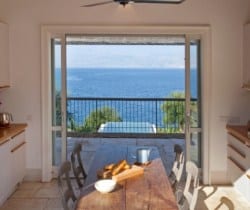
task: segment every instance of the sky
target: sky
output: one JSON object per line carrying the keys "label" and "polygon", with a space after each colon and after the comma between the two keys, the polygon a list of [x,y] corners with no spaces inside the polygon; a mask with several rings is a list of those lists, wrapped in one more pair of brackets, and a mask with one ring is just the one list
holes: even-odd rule
{"label": "sky", "polygon": [[[67,67],[70,68],[145,68],[160,68],[164,69],[171,68],[184,68],[185,63],[184,58],[185,50],[184,46],[176,45],[95,45],[67,45]],[[56,45],[55,58],[56,67],[60,67],[60,46]],[[195,66],[196,63],[196,56],[191,56],[195,59],[191,59],[191,67]],[[191,49],[191,55],[195,55],[196,50],[194,46]]]}

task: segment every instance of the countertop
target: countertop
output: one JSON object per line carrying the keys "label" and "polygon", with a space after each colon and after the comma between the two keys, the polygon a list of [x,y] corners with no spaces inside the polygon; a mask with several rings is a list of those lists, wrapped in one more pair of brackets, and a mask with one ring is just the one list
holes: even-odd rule
{"label": "countertop", "polygon": [[243,143],[247,145],[249,148],[250,146],[250,138],[248,138],[247,131],[247,126],[239,125],[228,125],[226,126],[228,133],[229,133],[236,137],[237,138]]}
{"label": "countertop", "polygon": [[23,131],[24,131],[27,126],[27,124],[11,124],[10,126],[5,128],[1,127],[0,130],[0,145],[5,143],[6,142],[12,137],[13,137]]}

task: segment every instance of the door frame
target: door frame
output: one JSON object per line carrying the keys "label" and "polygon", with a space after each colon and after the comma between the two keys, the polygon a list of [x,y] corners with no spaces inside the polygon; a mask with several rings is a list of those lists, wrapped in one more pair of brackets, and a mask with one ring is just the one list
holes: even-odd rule
{"label": "door frame", "polygon": [[190,35],[186,35],[185,38],[185,142],[186,156],[186,160],[190,160],[190,68]]}
{"label": "door frame", "polygon": [[49,181],[53,178],[52,161],[52,147],[51,143],[52,135],[52,127],[51,118],[52,114],[51,105],[51,54],[50,50],[51,48],[51,39],[57,37],[66,37],[67,34],[92,34],[101,35],[105,34],[110,35],[124,35],[128,34],[145,35],[199,35],[201,38],[202,51],[201,49],[201,70],[202,68],[201,77],[202,83],[201,87],[203,103],[202,104],[202,123],[203,127],[202,140],[203,138],[202,150],[203,180],[204,184],[210,184],[210,163],[209,156],[210,152],[209,133],[209,126],[210,118],[209,114],[211,108],[210,104],[211,70],[211,31],[209,26],[158,26],[139,26],[141,25],[133,26],[93,26],[61,25],[45,25],[41,27],[41,71],[42,109],[42,181]]}

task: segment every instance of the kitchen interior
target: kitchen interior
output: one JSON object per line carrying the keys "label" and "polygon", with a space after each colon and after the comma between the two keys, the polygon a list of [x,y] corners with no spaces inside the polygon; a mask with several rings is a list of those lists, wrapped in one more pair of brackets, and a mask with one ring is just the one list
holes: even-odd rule
{"label": "kitchen interior", "polygon": [[[31,43],[37,42],[34,47],[39,48],[35,54],[35,61],[31,65],[39,70],[35,73],[31,71],[31,77],[35,75],[36,81],[27,82],[31,85],[22,90],[22,79],[26,77],[29,73],[24,66],[28,66],[27,62],[31,59],[33,46],[28,45],[28,35],[24,29],[19,29],[18,12],[15,18],[11,18],[12,10],[17,12],[19,8],[15,8],[15,4],[20,6],[18,2],[10,3],[7,0],[0,4],[0,38],[0,153],[0,159],[5,161],[0,161],[0,168],[5,170],[0,170],[0,207],[12,195],[23,180],[40,182],[42,180],[41,161],[42,152],[40,148],[42,143],[41,134],[42,130],[41,119],[41,113],[31,114],[24,107],[26,103],[21,103],[23,107],[18,108],[17,102],[13,99],[20,94],[19,101],[23,96],[23,100],[27,100],[31,101],[30,97],[35,96],[35,105],[40,104],[41,98],[40,81],[40,29],[33,33],[36,38],[32,38]],[[211,172],[211,186],[223,184],[232,185],[234,189],[240,193],[246,201],[250,201],[250,105],[250,22],[250,4],[248,0],[242,2],[238,8],[234,5],[238,3],[232,1],[228,3],[224,0],[222,5],[215,1],[211,1],[208,6],[214,8],[210,4],[216,4],[215,8],[219,7],[224,9],[224,5],[232,3],[240,14],[241,9],[248,5],[248,9],[244,17],[234,15],[237,19],[237,24],[241,22],[240,26],[236,29],[242,30],[233,41],[234,46],[231,48],[226,45],[232,41],[222,42],[227,35],[220,32],[211,35],[216,42],[214,45],[231,49],[236,46],[238,57],[234,60],[235,54],[229,54],[229,58],[221,56],[222,52],[218,56],[224,61],[220,62],[214,55],[212,62],[219,62],[211,65],[214,69],[212,74],[213,76],[214,88],[211,89],[213,97],[222,103],[220,97],[226,97],[226,102],[230,102],[224,114],[223,110],[225,103],[221,108],[216,101],[212,101],[212,106],[215,110],[211,115],[210,131],[211,131],[210,137],[216,140],[211,140],[210,151],[211,158],[210,162]],[[19,43],[15,34],[15,30],[19,31],[22,35],[29,49],[28,58],[24,59],[26,63],[21,69],[25,72],[21,75],[16,69],[18,64],[22,65],[22,51],[25,47]],[[33,20],[37,27],[44,23],[64,23],[51,14],[52,21],[51,22],[40,14],[42,17],[40,21]],[[28,12],[30,8],[28,4],[35,5],[29,1],[24,1],[28,6],[23,5],[20,12],[27,13],[22,23],[25,27],[25,20],[33,27],[29,19]],[[227,28],[223,24],[224,19],[232,9],[229,5],[223,17],[217,17],[219,26],[223,25],[226,32],[232,31],[232,27]],[[79,10],[68,22],[66,18],[62,19],[67,23],[72,22],[81,23],[82,14]],[[197,3],[198,5],[197,10],[203,6],[197,0],[190,0],[183,12],[190,11],[190,7]],[[127,22],[133,24],[133,20],[126,16],[123,11],[121,17],[124,25]],[[218,160],[221,165],[217,166],[213,166],[217,159],[220,159],[222,154],[224,155],[222,159],[226,161],[226,166]],[[27,91],[33,85],[38,89],[34,92],[30,90],[31,96],[26,96],[25,90]],[[89,21],[90,24],[103,23],[98,15],[93,22]],[[218,71],[219,67],[226,68],[230,70],[228,79],[226,70],[223,72]],[[243,105],[236,105],[235,100],[230,98],[230,94],[240,101]],[[50,6],[48,3],[40,3],[43,11]],[[240,68],[235,68],[231,69],[230,68],[230,62],[235,62]],[[14,52],[15,44],[21,45],[22,49]],[[178,24],[182,24],[186,16],[185,14],[183,19],[175,19]],[[137,23],[142,24],[146,23],[136,15]],[[216,143],[219,139],[223,139],[223,143],[216,148]],[[117,22],[110,20],[107,16],[107,24],[117,24]],[[214,23],[211,16],[211,28],[218,26]],[[87,12],[86,17],[91,21],[91,13]],[[156,22],[150,20],[146,18],[150,25]],[[56,10],[57,6],[52,4],[53,12]],[[152,11],[146,8],[146,13],[152,14]],[[31,141],[38,136],[36,144]],[[227,171],[220,170],[221,166],[225,167]],[[61,11],[60,18],[67,11]],[[225,64],[227,59],[233,59],[227,64]],[[104,13],[107,13],[108,8],[104,7]],[[222,175],[222,182],[220,183],[220,172]],[[38,5],[33,10],[39,11]],[[25,114],[19,113],[23,110],[26,110]],[[192,19],[186,24],[192,24]],[[40,111],[40,105],[35,111]],[[221,128],[219,132],[216,128],[216,126]],[[68,10],[73,11],[72,5]],[[232,91],[228,94],[227,88]],[[163,16],[165,12],[160,9]],[[38,156],[35,152],[39,149]],[[112,14],[116,17],[120,14]],[[162,24],[170,24],[168,21]],[[214,116],[217,113],[220,117]],[[217,43],[221,41],[223,45]],[[228,80],[223,83],[223,79]],[[218,104],[218,109],[214,108]],[[87,21],[82,24],[88,24]],[[33,132],[33,128],[37,133]]]}

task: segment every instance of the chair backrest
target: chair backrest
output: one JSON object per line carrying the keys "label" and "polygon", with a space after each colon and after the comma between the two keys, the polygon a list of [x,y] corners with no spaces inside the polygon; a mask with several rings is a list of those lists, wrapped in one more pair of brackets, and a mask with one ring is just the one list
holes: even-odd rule
{"label": "chair backrest", "polygon": [[181,178],[183,172],[184,164],[184,155],[183,150],[181,146],[177,144],[175,144],[174,147],[175,156],[175,160],[173,164],[172,171],[174,174],[176,178],[176,181],[179,182]]}
{"label": "chair backrest", "polygon": [[71,160],[73,172],[76,179],[77,183],[79,187],[79,188],[83,187],[83,181],[81,181],[81,174],[82,176],[84,181],[86,179],[87,175],[84,169],[83,164],[81,158],[82,145],[80,143],[76,143],[71,154]]}
{"label": "chair backrest", "polygon": [[175,156],[175,160],[174,160],[171,172],[169,175],[169,180],[172,188],[175,193],[178,188],[178,186],[182,176],[184,164],[184,155],[183,150],[181,146],[177,144],[175,144],[174,147]]}
{"label": "chair backrest", "polygon": [[74,204],[77,199],[74,193],[71,183],[69,175],[71,168],[71,164],[69,161],[65,161],[60,167],[58,173],[58,183],[59,189],[61,196],[62,203],[64,210],[72,210]]}
{"label": "chair backrest", "polygon": [[198,195],[199,179],[198,177],[199,173],[198,166],[197,168],[196,164],[191,161],[187,161],[186,164],[186,170],[187,174],[185,186],[183,194],[187,201],[189,205],[189,209],[192,210],[194,210],[197,200]]}

